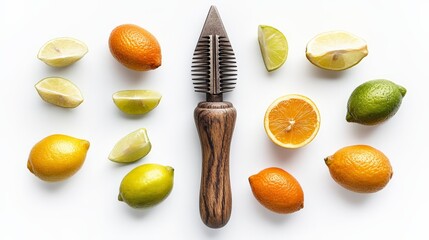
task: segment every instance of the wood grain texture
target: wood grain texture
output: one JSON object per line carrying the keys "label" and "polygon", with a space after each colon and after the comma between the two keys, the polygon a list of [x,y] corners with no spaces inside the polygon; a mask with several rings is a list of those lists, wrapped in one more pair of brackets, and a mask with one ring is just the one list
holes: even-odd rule
{"label": "wood grain texture", "polygon": [[228,102],[200,102],[194,112],[194,116],[201,144],[202,154],[202,169],[200,191],[200,213],[202,221],[209,227],[214,228],[219,228],[224,226],[229,220],[231,213],[232,202],[229,169],[229,163],[230,145],[236,118],[236,111],[232,104]]}

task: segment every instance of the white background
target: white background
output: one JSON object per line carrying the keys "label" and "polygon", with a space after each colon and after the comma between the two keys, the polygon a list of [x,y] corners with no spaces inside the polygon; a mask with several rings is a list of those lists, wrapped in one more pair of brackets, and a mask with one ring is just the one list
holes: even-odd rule
{"label": "white background", "polygon": [[[429,163],[427,157],[428,111],[427,88],[428,84],[429,26],[428,5],[423,1],[341,1],[250,1],[228,0],[134,1],[90,1],[84,0],[64,1],[42,0],[34,1],[2,0],[0,4],[1,121],[0,214],[0,239],[315,239],[427,239]],[[205,96],[193,92],[190,70],[192,53],[211,4],[217,6],[236,54],[239,73],[236,89],[224,97],[236,107],[238,115],[231,148],[231,180],[233,195],[232,217],[224,229],[210,230],[200,221],[198,205],[201,159],[199,142],[193,119],[193,109]],[[368,195],[353,193],[343,189],[332,180],[323,159],[340,148],[351,144],[369,144],[381,150],[390,158],[394,171],[392,180],[383,191]],[[268,105],[276,98],[289,93],[299,93],[310,97],[320,109],[322,121],[319,133],[312,143],[299,150],[284,150],[271,143],[263,130],[263,116]],[[27,158],[32,145],[55,132],[89,140],[91,144],[84,166],[75,176],[61,183],[44,183],[26,169]],[[345,122],[347,99],[354,88],[365,81],[378,78],[389,79],[407,88],[408,92],[398,113],[386,123],[373,128]],[[175,167],[175,184],[171,195],[159,205],[149,210],[136,210],[117,200],[119,184],[124,175],[133,168],[143,163],[158,163]],[[306,44],[316,34],[330,30],[346,30],[366,39],[370,54],[357,66],[342,72],[330,72],[317,69],[304,56]],[[114,60],[109,51],[107,42],[111,29],[123,23],[133,23],[144,27],[156,36],[162,47],[163,61],[161,68],[145,73],[128,70]],[[305,208],[290,215],[278,215],[263,208],[253,197],[248,182],[249,176],[271,166],[284,168],[298,179],[305,193]],[[89,53],[78,63],[63,69],[53,69],[35,58],[39,49],[47,40],[62,36],[76,37],[88,45]],[[34,87],[35,83],[47,76],[62,76],[72,81],[82,90],[85,100],[77,109],[62,109],[42,102]],[[276,72],[267,73],[263,65],[257,40],[258,24],[272,25],[282,31],[289,41],[289,56],[285,65]],[[118,165],[106,159],[113,145],[122,137],[141,127],[146,127],[154,148],[147,157],[131,165]],[[126,89],[151,89],[161,92],[163,97],[158,107],[144,117],[128,117],[121,113],[113,103],[111,97],[114,92]]]}

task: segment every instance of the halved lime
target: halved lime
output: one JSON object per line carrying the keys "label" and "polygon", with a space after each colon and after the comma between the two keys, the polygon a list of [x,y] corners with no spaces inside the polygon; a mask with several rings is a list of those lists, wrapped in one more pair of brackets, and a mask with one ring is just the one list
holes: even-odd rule
{"label": "halved lime", "polygon": [[321,68],[329,70],[334,70],[338,71],[347,69],[359,63],[364,57],[368,55],[367,44],[363,39],[347,32],[341,31],[332,31],[328,32],[322,33],[311,39],[307,45],[306,52],[306,56],[311,63]]}
{"label": "halved lime", "polygon": [[160,93],[155,91],[149,90],[123,90],[125,91],[120,91],[113,94],[113,100],[117,107],[124,113],[136,115],[141,114],[145,114],[157,107],[162,97]]}
{"label": "halved lime", "polygon": [[49,41],[42,46],[39,52],[37,57],[42,61],[48,65],[55,67],[64,67],[70,65],[75,62],[82,58],[88,51],[87,46],[82,42],[76,39],[68,37],[64,37],[60,38],[56,38]]}
{"label": "halved lime", "polygon": [[258,25],[258,40],[260,47],[262,55],[263,60],[267,71],[273,71],[281,67],[285,62],[287,58],[288,54],[288,43],[286,38],[282,32],[273,27],[264,25]]}
{"label": "halved lime", "polygon": [[130,133],[118,141],[113,148],[108,158],[112,161],[120,163],[129,163],[134,162],[146,156],[150,152],[151,148],[151,144],[149,139],[145,128],[141,128],[131,133]]}
{"label": "halved lime", "polygon": [[36,84],[35,87],[38,93],[43,100],[54,105],[66,108],[74,108],[80,105],[84,100],[80,91],[78,87],[70,81],[66,79],[59,77],[49,77],[43,79]]}

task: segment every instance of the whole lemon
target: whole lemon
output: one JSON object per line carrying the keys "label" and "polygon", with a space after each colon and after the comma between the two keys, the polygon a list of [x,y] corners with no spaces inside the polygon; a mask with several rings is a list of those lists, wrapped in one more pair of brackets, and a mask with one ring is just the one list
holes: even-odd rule
{"label": "whole lemon", "polygon": [[384,188],[390,180],[393,174],[392,167],[388,158],[379,150],[367,145],[354,145],[352,146],[348,146],[340,149],[332,155],[324,159],[332,177],[336,182],[345,188],[352,191],[362,193],[371,193],[376,192]]}
{"label": "whole lemon", "polygon": [[75,174],[80,169],[84,162],[90,145],[88,141],[61,134],[55,134],[47,137],[35,144],[30,153],[27,163],[27,168],[36,176],[45,181],[60,181],[68,178]]}
{"label": "whole lemon", "polygon": [[352,93],[348,100],[346,120],[349,122],[354,122],[366,125],[375,125],[385,121],[395,115],[399,108],[406,93],[406,89],[403,87],[388,80],[379,79],[368,81],[358,86]]}
{"label": "whole lemon", "polygon": [[258,173],[253,175],[248,178],[251,188],[253,194],[260,204],[271,211],[282,214],[287,214],[295,212],[303,208],[304,204],[304,194],[299,182],[290,174],[281,168],[271,167],[263,170]]}
{"label": "whole lemon", "polygon": [[169,166],[165,166],[157,164],[144,164],[137,167],[130,171],[123,179],[120,185],[118,200],[123,201],[133,208],[146,208],[154,206],[163,201],[170,193],[173,187],[174,173],[174,169]]}
{"label": "whole lemon", "polygon": [[161,64],[162,58],[160,45],[156,38],[147,30],[139,26],[132,24],[125,24],[119,26],[112,30],[109,39],[109,46],[112,56],[127,68],[138,71],[146,71],[158,68]]}

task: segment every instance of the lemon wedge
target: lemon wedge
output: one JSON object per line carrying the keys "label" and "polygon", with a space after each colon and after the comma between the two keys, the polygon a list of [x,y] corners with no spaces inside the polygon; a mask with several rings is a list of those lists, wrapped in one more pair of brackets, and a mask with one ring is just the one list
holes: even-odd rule
{"label": "lemon wedge", "polygon": [[110,153],[108,158],[112,161],[120,163],[129,163],[134,162],[146,156],[150,152],[151,148],[151,144],[149,139],[145,128],[141,128],[128,134],[117,142]]}
{"label": "lemon wedge", "polygon": [[60,38],[56,38],[49,41],[42,46],[37,56],[39,59],[48,65],[54,67],[64,67],[70,65],[79,60],[88,52],[87,46],[82,42],[76,39],[68,37],[64,37]]}
{"label": "lemon wedge", "polygon": [[288,43],[286,38],[282,32],[273,27],[264,25],[258,25],[258,40],[261,51],[262,56],[266,69],[270,72],[275,70],[281,67],[285,62],[287,58],[288,54]]}
{"label": "lemon wedge", "polygon": [[74,108],[80,105],[84,100],[80,91],[78,87],[70,81],[66,79],[59,77],[49,77],[43,79],[36,84],[35,87],[38,93],[43,100],[47,102],[60,107],[69,108]]}
{"label": "lemon wedge", "polygon": [[117,107],[123,112],[129,114],[137,115],[141,114],[145,114],[157,107],[162,97],[160,93],[155,91],[149,90],[122,90],[124,91],[119,91],[113,94],[112,98]]}
{"label": "lemon wedge", "polygon": [[362,59],[368,55],[367,44],[363,39],[347,32],[341,31],[333,31],[322,33],[316,36],[308,42],[306,50],[306,57],[311,63],[323,69],[340,71],[350,68],[359,63]]}

